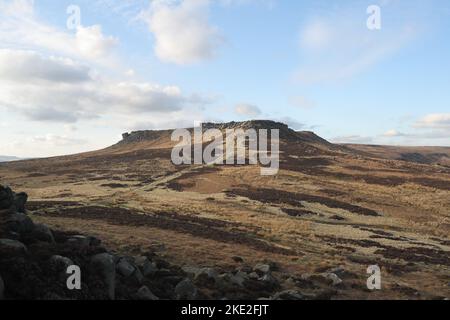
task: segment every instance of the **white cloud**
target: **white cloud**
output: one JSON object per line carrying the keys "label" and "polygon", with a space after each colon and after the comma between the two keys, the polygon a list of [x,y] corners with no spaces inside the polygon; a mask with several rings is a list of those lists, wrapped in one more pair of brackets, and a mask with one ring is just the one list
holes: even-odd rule
{"label": "white cloud", "polygon": [[394,130],[389,130],[382,135],[385,137],[401,137],[406,135],[398,131],[393,129]]}
{"label": "white cloud", "polygon": [[141,13],[140,17],[146,22],[155,39],[155,54],[161,61],[183,65],[195,63],[213,58],[216,54],[218,48],[222,42],[222,38],[217,28],[211,25],[208,18],[208,13],[210,2],[209,0],[182,0],[178,1],[160,0],[154,0],[151,5],[149,10]]}
{"label": "white cloud", "polygon": [[444,114],[429,114],[410,124],[410,130],[401,131],[394,129],[389,130],[381,134],[370,137],[355,135],[340,137],[333,139],[334,142],[355,143],[373,143],[383,145],[423,146],[450,145],[450,114]]}
{"label": "white cloud", "polygon": [[111,36],[107,37],[103,35],[101,25],[95,25],[90,27],[86,27],[78,26],[76,34],[76,41],[77,47],[80,53],[85,57],[93,59],[98,59],[106,56],[110,54],[111,50],[118,44],[118,39]]}
{"label": "white cloud", "polygon": [[0,79],[7,79],[13,81],[20,82],[47,81],[61,83],[68,83],[83,82],[90,79],[89,68],[81,64],[75,63],[73,60],[54,57],[44,57],[32,51],[15,50],[5,49],[0,49]]}
{"label": "white cloud", "polygon": [[53,146],[54,147],[63,147],[76,145],[85,144],[86,142],[85,140],[81,139],[73,138],[66,135],[45,134],[47,135],[34,136],[29,139],[28,138],[28,142],[35,143]]}
{"label": "white cloud", "polygon": [[418,121],[413,125],[417,128],[432,129],[441,129],[450,130],[450,113],[443,113],[441,114],[431,114],[427,115]]}
{"label": "white cloud", "polygon": [[103,34],[101,26],[97,25],[87,27],[79,26],[76,32],[57,28],[41,20],[35,12],[33,0],[0,0],[0,48],[4,47],[26,49],[53,53],[93,62],[107,66],[117,64],[116,58],[112,50],[118,43],[118,39]]}
{"label": "white cloud", "polygon": [[249,116],[258,116],[261,114],[261,110],[257,106],[249,104],[242,103],[235,106],[235,112],[240,115]]}
{"label": "white cloud", "polygon": [[[54,57],[44,57],[34,52],[17,50],[0,50],[0,105],[13,112],[18,112],[32,120],[71,123],[76,122],[80,119],[95,119],[105,115],[133,115],[149,113],[158,113],[165,114],[182,110],[191,104],[197,105],[203,103],[199,95],[185,96],[177,86],[162,86],[145,82],[117,81],[99,76],[90,76],[91,70],[71,60]],[[35,63],[39,68],[32,67]]]}

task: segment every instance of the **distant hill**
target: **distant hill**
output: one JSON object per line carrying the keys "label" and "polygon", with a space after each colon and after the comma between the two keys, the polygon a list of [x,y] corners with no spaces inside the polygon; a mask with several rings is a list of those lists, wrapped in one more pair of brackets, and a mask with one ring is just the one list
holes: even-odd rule
{"label": "distant hill", "polygon": [[8,162],[13,161],[20,160],[20,158],[12,156],[6,156],[0,155],[0,162]]}
{"label": "distant hill", "polygon": [[450,166],[450,147],[417,147],[395,146],[367,145],[348,144],[344,144],[348,148],[359,152],[364,156],[393,160],[398,160],[423,164],[439,164],[445,166]]}

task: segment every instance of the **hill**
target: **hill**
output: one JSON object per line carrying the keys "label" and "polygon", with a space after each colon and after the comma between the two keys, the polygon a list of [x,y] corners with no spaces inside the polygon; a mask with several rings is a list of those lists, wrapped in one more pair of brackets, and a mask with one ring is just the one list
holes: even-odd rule
{"label": "hill", "polygon": [[[59,230],[91,234],[119,253],[137,255],[150,252],[160,255],[172,264],[182,266],[208,267],[223,273],[230,272],[251,280],[253,266],[263,262],[277,267],[272,273],[279,287],[277,291],[294,290],[307,296],[314,288],[317,275],[333,273],[343,282],[323,279],[328,291],[321,285],[317,290],[334,299],[356,298],[369,299],[450,297],[448,284],[450,241],[450,168],[434,161],[417,161],[417,156],[399,160],[399,154],[416,152],[374,147],[332,144],[311,132],[297,132],[280,123],[264,121],[206,124],[207,128],[227,129],[234,128],[280,128],[280,172],[275,176],[261,176],[258,165],[174,166],[169,158],[175,142],[170,140],[171,130],[124,133],[123,140],[106,149],[75,155],[0,164],[1,183],[29,194],[28,208],[34,220]],[[376,264],[382,267],[383,291],[367,291],[367,266]],[[258,277],[256,282],[243,282],[244,288],[267,298],[269,293],[257,290],[257,284],[266,283]],[[424,149],[422,153],[436,153]]]}
{"label": "hill", "polygon": [[12,156],[4,156],[0,155],[0,162],[4,162],[15,161],[20,160],[20,158]]}

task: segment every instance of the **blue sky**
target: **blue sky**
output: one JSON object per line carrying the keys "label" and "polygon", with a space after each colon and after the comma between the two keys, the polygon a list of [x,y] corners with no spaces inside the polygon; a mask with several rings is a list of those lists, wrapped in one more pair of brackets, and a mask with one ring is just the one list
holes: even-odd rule
{"label": "blue sky", "polygon": [[[450,28],[450,4],[439,0],[299,1],[277,0],[124,0],[66,1],[44,0],[0,0],[0,154],[30,157],[64,154],[96,149],[116,143],[124,131],[192,126],[195,121],[220,121],[262,118],[282,121],[299,130],[312,130],[330,141],[398,145],[450,145],[450,43],[448,35]],[[366,23],[368,18],[367,7],[377,5],[381,14],[381,30],[368,30]],[[71,4],[80,8],[80,25],[69,29],[66,22],[75,16],[66,11]]]}

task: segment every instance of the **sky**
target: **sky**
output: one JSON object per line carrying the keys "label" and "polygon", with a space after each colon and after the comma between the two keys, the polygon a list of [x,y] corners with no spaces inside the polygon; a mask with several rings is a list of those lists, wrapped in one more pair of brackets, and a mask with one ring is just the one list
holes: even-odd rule
{"label": "sky", "polygon": [[294,129],[312,131],[333,142],[420,146],[450,146],[450,2],[439,0],[326,0],[304,1],[278,0],[148,0],[0,0],[0,154],[24,157],[43,157],[81,152],[106,147],[119,141],[122,133],[137,130],[191,127],[200,121],[236,121],[252,119],[270,119],[287,123]]}

